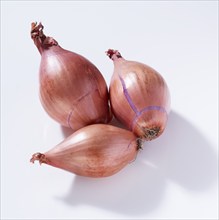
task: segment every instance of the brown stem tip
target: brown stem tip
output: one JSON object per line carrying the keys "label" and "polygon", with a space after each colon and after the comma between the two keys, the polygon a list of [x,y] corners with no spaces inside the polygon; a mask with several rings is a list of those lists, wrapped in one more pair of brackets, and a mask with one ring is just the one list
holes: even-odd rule
{"label": "brown stem tip", "polygon": [[38,153],[33,154],[31,160],[30,158],[30,162],[34,163],[36,159],[37,160],[38,160],[41,166],[42,163],[47,163],[47,160],[44,154],[38,152]]}
{"label": "brown stem tip", "polygon": [[45,39],[46,37],[43,32],[44,27],[41,22],[38,24],[36,23],[38,22],[32,22],[31,25],[31,38],[33,39],[38,37],[42,39]]}
{"label": "brown stem tip", "polygon": [[118,50],[108,49],[108,51],[106,51],[107,56],[111,59],[112,59],[112,57],[114,54],[117,58],[121,58],[122,57],[119,51]]}
{"label": "brown stem tip", "polygon": [[137,150],[142,150],[143,148],[142,147],[144,142],[141,138],[137,138]]}
{"label": "brown stem tip", "polygon": [[31,37],[38,48],[40,51],[40,45],[46,48],[53,46],[57,46],[58,44],[58,42],[53,38],[45,35],[43,31],[44,27],[41,22],[38,25],[37,22],[32,22],[31,25]]}

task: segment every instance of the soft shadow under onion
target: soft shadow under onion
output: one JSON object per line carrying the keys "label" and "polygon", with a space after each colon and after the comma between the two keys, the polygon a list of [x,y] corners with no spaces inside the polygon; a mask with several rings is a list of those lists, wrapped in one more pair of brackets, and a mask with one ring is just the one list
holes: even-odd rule
{"label": "soft shadow under onion", "polygon": [[159,138],[153,141],[144,143],[144,149],[140,151],[135,161],[129,165],[120,172],[113,176],[106,178],[95,179],[75,176],[71,187],[65,196],[60,198],[65,203],[72,206],[84,204],[101,208],[118,213],[122,213],[128,216],[139,216],[149,212],[158,208],[162,201],[166,189],[167,181],[172,181],[178,184],[185,189],[201,193],[209,189],[212,185],[216,183],[217,177],[217,157],[211,145],[201,133],[187,120],[175,112],[171,112],[169,116],[169,121],[166,129],[163,135]]}
{"label": "soft shadow under onion", "polygon": [[69,191],[66,196],[62,200],[69,205],[73,206],[85,204],[105,209],[111,211],[119,213],[123,213],[127,215],[140,215],[146,212],[151,211],[159,205],[162,199],[164,192],[166,186],[165,181],[162,176],[155,169],[148,166],[140,162],[135,162],[129,165],[121,171],[113,176],[106,178],[96,179],[76,176]]}
{"label": "soft shadow under onion", "polygon": [[207,189],[210,185],[216,181],[217,173],[217,155],[212,146],[200,131],[187,120],[175,112],[170,112],[169,119],[167,129],[161,137],[147,144],[144,151],[142,151],[141,159],[148,161],[158,168],[160,172],[167,178],[190,190],[199,191]]}

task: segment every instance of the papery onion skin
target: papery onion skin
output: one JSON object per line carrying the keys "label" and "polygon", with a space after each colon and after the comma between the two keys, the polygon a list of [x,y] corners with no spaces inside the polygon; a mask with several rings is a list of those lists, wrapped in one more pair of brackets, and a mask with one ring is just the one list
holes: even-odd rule
{"label": "papery onion skin", "polygon": [[114,70],[110,85],[110,101],[112,110],[115,117],[125,125],[139,137],[145,140],[152,140],[160,136],[163,132],[166,126],[169,112],[170,112],[170,95],[168,87],[163,77],[155,70],[147,65],[138,62],[125,60],[117,50],[109,49],[106,53],[114,61]]}
{"label": "papery onion skin", "polygon": [[30,161],[34,163],[35,160],[39,160],[40,164],[45,163],[52,166],[63,169],[81,176],[94,177],[105,177],[110,176],[118,172],[129,163],[135,160],[138,151],[141,147],[142,142],[132,132],[110,125],[97,124],[93,125],[90,125],[78,130],[59,144],[44,154],[38,153],[34,153]]}
{"label": "papery onion skin", "polygon": [[87,125],[95,123],[108,123],[111,119],[111,115],[109,108],[108,101],[109,97],[106,83],[102,75],[95,65],[82,56],[73,52],[64,49],[60,47],[56,40],[51,37],[45,36],[43,32],[43,24],[32,23],[31,36],[41,55],[40,74],[40,100],[45,110],[51,117],[62,125],[71,128],[75,131]]}

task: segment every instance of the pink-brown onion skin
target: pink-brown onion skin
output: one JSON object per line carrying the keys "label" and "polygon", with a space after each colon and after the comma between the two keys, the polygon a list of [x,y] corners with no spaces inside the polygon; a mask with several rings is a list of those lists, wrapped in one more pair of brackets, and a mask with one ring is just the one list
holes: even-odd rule
{"label": "pink-brown onion skin", "polygon": [[80,55],[61,48],[53,38],[45,36],[42,31],[43,27],[41,23],[40,24],[32,23],[32,27],[31,36],[41,55],[40,71],[40,99],[43,106],[46,111],[51,117],[62,125],[71,128],[75,131],[87,125],[95,123],[106,123],[112,118],[109,110],[107,85],[100,71],[87,59]]}
{"label": "pink-brown onion skin", "polygon": [[90,125],[80,129],[67,138],[62,142],[47,152],[43,154],[39,153],[33,155],[30,161],[33,162],[38,159],[40,163],[45,163],[52,166],[63,169],[81,176],[94,177],[105,177],[113,175],[119,171],[129,163],[133,161],[136,157],[138,150],[141,146],[141,141],[131,132],[127,130],[123,129],[110,125],[98,124]]}
{"label": "pink-brown onion skin", "polygon": [[169,110],[170,112],[170,93],[164,78],[155,70],[147,65],[138,62],[125,60],[118,51],[109,49],[106,54],[114,61],[114,70],[110,85],[110,102],[113,113],[117,119],[121,121],[124,125],[138,136],[145,140],[151,140],[156,138],[162,134],[166,126]]}

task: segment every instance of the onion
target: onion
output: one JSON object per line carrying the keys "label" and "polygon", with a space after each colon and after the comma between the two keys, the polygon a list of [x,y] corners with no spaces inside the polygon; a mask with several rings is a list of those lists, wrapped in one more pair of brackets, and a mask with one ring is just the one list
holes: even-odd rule
{"label": "onion", "polygon": [[38,153],[34,153],[30,161],[34,163],[35,160],[39,160],[39,164],[45,163],[49,165],[69,171],[78,175],[92,177],[104,177],[112,175],[119,171],[129,163],[133,161],[136,157],[139,148],[141,148],[141,140],[136,137],[133,133],[127,130],[116,127],[111,125],[96,124],[94,125],[90,125],[80,129],[67,138],[62,142],[44,154]]}
{"label": "onion", "polygon": [[125,126],[136,134],[136,135],[145,140],[151,140],[156,138],[162,134],[166,126],[169,110],[170,112],[170,96],[169,91],[164,79],[157,71],[146,65],[138,62],[125,60],[117,50],[109,49],[106,53],[114,61],[114,71],[110,85],[110,101],[112,110],[116,118],[122,122]]}
{"label": "onion", "polygon": [[62,125],[71,128],[75,131],[87,125],[97,123],[106,123],[111,120],[111,115],[109,110],[107,85],[103,77],[98,69],[92,63],[82,56],[64,49],[59,46],[56,40],[51,37],[45,36],[43,32],[43,24],[32,23],[31,36],[41,55],[40,74],[40,96],[41,102],[45,110],[51,117]]}

